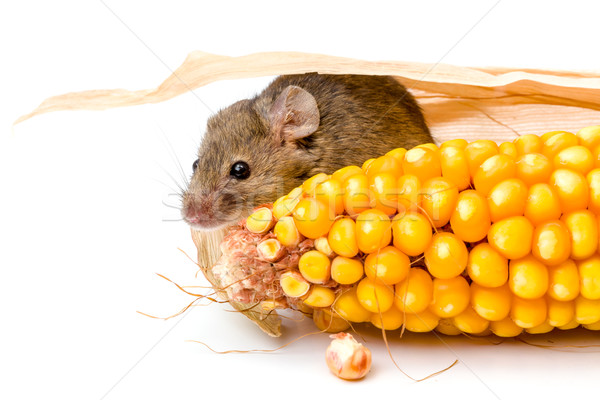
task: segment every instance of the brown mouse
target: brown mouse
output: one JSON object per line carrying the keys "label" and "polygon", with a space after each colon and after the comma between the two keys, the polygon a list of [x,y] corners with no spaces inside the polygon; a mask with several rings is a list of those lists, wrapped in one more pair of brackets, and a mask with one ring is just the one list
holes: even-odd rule
{"label": "brown mouse", "polygon": [[182,216],[193,228],[203,231],[210,231],[230,225],[247,215],[255,206],[275,200],[317,173],[329,173],[348,165],[360,165],[367,159],[379,156],[397,147],[409,148],[416,145],[433,141],[420,108],[411,94],[394,78],[386,76],[346,75],[325,75],[313,74],[279,76],[262,92],[253,98],[239,101],[210,117],[193,168],[193,174],[187,190],[183,194]]}

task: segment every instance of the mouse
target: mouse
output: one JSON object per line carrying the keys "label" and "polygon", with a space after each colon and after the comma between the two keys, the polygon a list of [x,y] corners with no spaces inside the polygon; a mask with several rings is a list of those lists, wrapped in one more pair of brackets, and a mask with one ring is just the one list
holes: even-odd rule
{"label": "mouse", "polygon": [[420,106],[405,86],[391,76],[308,74],[278,76],[261,92],[252,98],[241,100],[217,112],[209,118],[193,165],[191,179],[182,194],[182,217],[194,230],[208,232],[231,226],[248,215],[259,205],[270,203],[299,185],[305,180],[318,173],[330,174],[341,167],[361,164],[368,159],[380,156],[393,149],[401,147],[408,148],[433,141]]}

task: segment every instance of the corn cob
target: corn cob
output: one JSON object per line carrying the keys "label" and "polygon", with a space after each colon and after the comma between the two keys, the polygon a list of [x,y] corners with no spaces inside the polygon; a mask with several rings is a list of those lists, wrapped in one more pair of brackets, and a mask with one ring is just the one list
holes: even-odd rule
{"label": "corn cob", "polygon": [[561,131],[549,132],[541,136],[527,135],[499,145],[486,139],[469,143],[461,139],[391,151],[360,166],[348,166],[328,175],[319,173],[270,205],[262,206],[228,233],[221,246],[223,255],[211,270],[228,298],[270,312],[277,308],[291,308],[311,313],[318,328],[332,333],[347,329],[349,324],[367,322],[386,330],[403,328],[416,332],[438,331],[442,333],[494,334],[503,337],[583,326],[595,330],[600,329],[600,248],[599,243],[600,181],[600,126],[584,128],[576,134]]}

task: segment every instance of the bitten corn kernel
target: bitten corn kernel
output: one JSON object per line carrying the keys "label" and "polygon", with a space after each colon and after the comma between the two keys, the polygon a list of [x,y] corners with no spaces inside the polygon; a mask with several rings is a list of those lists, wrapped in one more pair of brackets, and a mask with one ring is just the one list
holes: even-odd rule
{"label": "bitten corn kernel", "polygon": [[253,212],[246,220],[246,225],[249,231],[254,233],[258,233],[260,234],[265,233],[271,229],[275,223],[271,209],[265,207],[261,207]]}
{"label": "bitten corn kernel", "polygon": [[310,283],[305,280],[299,272],[293,271],[289,271],[282,274],[280,278],[280,284],[282,289],[287,296],[295,298],[303,296],[309,291],[310,287]]}

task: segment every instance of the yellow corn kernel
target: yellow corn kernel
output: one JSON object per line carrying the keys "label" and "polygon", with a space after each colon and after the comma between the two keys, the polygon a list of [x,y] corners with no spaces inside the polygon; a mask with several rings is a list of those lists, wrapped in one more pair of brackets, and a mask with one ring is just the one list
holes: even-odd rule
{"label": "yellow corn kernel", "polygon": [[363,172],[366,172],[369,167],[375,160],[375,158],[371,158],[364,161],[361,168]]}
{"label": "yellow corn kernel", "polygon": [[582,296],[578,296],[575,300],[575,317],[576,321],[580,324],[592,324],[596,322],[600,321],[600,299],[591,300],[586,298]]}
{"label": "yellow corn kernel", "polygon": [[365,274],[373,281],[387,285],[393,285],[402,281],[407,277],[410,267],[410,261],[407,255],[406,255],[396,248],[392,246],[388,246],[378,251],[370,254],[366,257],[364,265]]}
{"label": "yellow corn kernel", "polygon": [[408,314],[404,315],[404,326],[406,330],[419,333],[424,332],[429,332],[436,328],[440,320],[439,316],[428,310],[424,310],[423,312],[416,314]]}
{"label": "yellow corn kernel", "polygon": [[361,305],[367,310],[375,313],[384,312],[390,309],[394,302],[394,295],[393,288],[376,282],[366,277],[357,284],[356,295]]}
{"label": "yellow corn kernel", "polygon": [[514,160],[516,160],[518,156],[518,152],[516,147],[514,143],[510,142],[504,142],[499,145],[499,154],[503,154],[508,156]]}
{"label": "yellow corn kernel", "polygon": [[475,173],[481,164],[486,160],[492,156],[498,154],[498,145],[494,142],[490,140],[482,139],[484,140],[477,140],[468,144],[464,149],[467,159],[469,166],[469,170],[472,178],[475,174]]}
{"label": "yellow corn kernel", "polygon": [[468,259],[468,251],[464,242],[456,237],[453,233],[447,232],[439,232],[434,235],[430,244],[424,253],[425,263],[431,275],[437,278],[447,279],[455,277],[459,275],[465,270]]}
{"label": "yellow corn kernel", "polygon": [[593,156],[594,160],[594,167],[596,168],[600,168],[600,145],[597,145],[592,151]]}
{"label": "yellow corn kernel", "polygon": [[547,322],[552,326],[556,327],[563,326],[569,323],[575,316],[575,301],[561,301],[548,297],[546,298],[548,309]]}
{"label": "yellow corn kernel", "polygon": [[317,184],[314,190],[314,197],[318,200],[324,203],[337,215],[344,213],[343,192],[343,188],[341,183],[334,179],[328,179]]}
{"label": "yellow corn kernel", "polygon": [[589,191],[586,178],[580,173],[566,169],[557,169],[552,174],[550,178],[549,183],[556,191],[563,213],[567,213],[587,208],[589,200]]}
{"label": "yellow corn kernel", "polygon": [[420,209],[422,200],[421,189],[421,183],[415,175],[406,174],[400,177],[397,184],[398,190],[398,208],[400,215],[404,212],[418,212]]}
{"label": "yellow corn kernel", "polygon": [[472,190],[464,190],[458,196],[456,206],[450,217],[450,223],[453,231],[457,237],[466,242],[476,242],[485,238],[491,224],[491,220],[487,200],[478,191]]}
{"label": "yellow corn kernel", "polygon": [[500,321],[508,316],[511,308],[512,294],[507,283],[502,286],[493,288],[481,286],[474,282],[471,285],[471,304],[474,310],[482,317],[489,321]]}
{"label": "yellow corn kernel", "polygon": [[372,209],[361,212],[356,219],[356,239],[359,250],[365,253],[372,253],[388,245],[391,241],[391,222],[388,216],[382,211],[374,209]]}
{"label": "yellow corn kernel", "polygon": [[513,142],[515,145],[518,154],[520,155],[532,153],[541,153],[543,143],[540,137],[532,134],[528,134],[517,137]]}
{"label": "yellow corn kernel", "polygon": [[448,279],[443,279],[435,278],[433,281],[432,300],[429,309],[435,314],[442,318],[448,318],[456,316],[466,309],[470,302],[470,288],[468,283],[465,278],[461,276]]}
{"label": "yellow corn kernel", "polygon": [[548,266],[559,265],[568,259],[571,253],[571,237],[566,225],[561,221],[550,221],[537,226],[534,231],[532,246],[532,254],[539,260]]}
{"label": "yellow corn kernel", "polygon": [[269,208],[265,207],[260,207],[253,212],[246,220],[246,226],[249,231],[255,233],[262,234],[267,232],[273,227],[275,222],[273,218],[273,213]]}
{"label": "yellow corn kernel", "polygon": [[301,255],[298,264],[299,271],[308,282],[319,284],[325,284],[330,278],[330,261],[328,257],[319,251],[311,250]]}
{"label": "yellow corn kernel", "polygon": [[391,307],[391,308],[384,312],[380,313],[372,313],[370,322],[379,329],[391,330],[395,330],[401,327],[404,321],[404,314],[399,310],[395,307]]}
{"label": "yellow corn kernel", "polygon": [[589,149],[583,146],[571,146],[573,147],[566,148],[560,151],[553,159],[555,169],[564,168],[569,169],[584,175],[593,169],[594,163],[593,155]]}
{"label": "yellow corn kernel", "polygon": [[280,260],[286,253],[285,249],[282,245],[278,240],[274,238],[270,238],[262,241],[256,246],[257,253],[260,259],[270,262],[275,262]]}
{"label": "yellow corn kernel", "polygon": [[470,251],[467,264],[467,271],[469,276],[473,282],[485,287],[499,287],[505,284],[508,279],[508,259],[502,255],[489,244],[484,242],[477,245]]}
{"label": "yellow corn kernel", "polygon": [[335,255],[329,244],[328,239],[325,237],[321,237],[314,240],[314,248],[328,257],[334,257]]}
{"label": "yellow corn kernel", "polygon": [[533,299],[541,297],[545,294],[548,288],[548,271],[547,267],[530,254],[522,258],[510,261],[509,266],[509,278],[508,282],[511,290],[515,295],[525,299]]}
{"label": "yellow corn kernel", "polygon": [[352,175],[345,180],[343,192],[343,200],[344,208],[347,214],[353,216],[358,214],[363,211],[368,210],[371,206],[371,202],[368,179],[366,175],[362,173]]}
{"label": "yellow corn kernel", "polygon": [[563,215],[561,219],[565,224],[570,234],[571,244],[571,253],[570,257],[575,260],[586,259],[595,253],[598,247],[599,236],[598,227],[598,222],[596,216],[591,212],[587,210],[579,210]]}
{"label": "yellow corn kernel", "polygon": [[530,186],[537,183],[546,183],[549,179],[553,170],[551,161],[543,155],[538,153],[529,153],[521,155],[516,162],[517,167],[516,174],[517,178],[521,179],[526,185]]}
{"label": "yellow corn kernel", "polygon": [[440,148],[440,161],[442,176],[447,179],[460,190],[463,190],[469,187],[471,179],[467,159],[463,149],[459,147],[449,146]]}
{"label": "yellow corn kernel", "polygon": [[333,224],[328,234],[329,245],[336,254],[350,258],[355,256],[359,251],[356,239],[356,226],[355,221],[348,217],[344,217],[336,220]]}
{"label": "yellow corn kernel", "polygon": [[476,190],[484,196],[487,196],[488,194],[495,185],[507,179],[514,178],[516,175],[517,167],[515,161],[509,156],[502,154],[498,154],[490,157],[481,164],[476,171],[473,177],[473,183]]}
{"label": "yellow corn kernel", "polygon": [[503,256],[509,259],[516,259],[521,258],[530,253],[533,235],[533,227],[528,219],[522,216],[517,216],[504,219],[493,224],[488,233],[488,243]]}
{"label": "yellow corn kernel", "polygon": [[547,308],[546,301],[544,297],[533,299],[525,299],[517,296],[513,296],[510,316],[514,323],[523,329],[532,328],[541,324],[546,320],[547,312]]}
{"label": "yellow corn kernel", "polygon": [[331,261],[331,276],[333,280],[341,284],[352,284],[358,282],[363,276],[363,265],[361,261],[357,259],[338,256]]}
{"label": "yellow corn kernel", "polygon": [[440,333],[445,334],[443,335],[454,336],[461,335],[463,332],[454,325],[452,318],[443,318],[445,319],[440,319],[438,324],[435,330]]}
{"label": "yellow corn kernel", "polygon": [[551,137],[555,135],[560,133],[564,133],[564,131],[551,131],[549,132],[543,133],[541,137],[542,145],[543,147],[543,143],[544,143]]}
{"label": "yellow corn kernel", "polygon": [[389,173],[381,173],[369,176],[369,185],[372,202],[374,202],[374,208],[378,209],[389,215],[393,215],[397,213],[398,200],[397,195],[398,197],[397,177]]}
{"label": "yellow corn kernel", "polygon": [[579,324],[574,317],[570,322],[564,325],[556,327],[559,329],[562,330],[568,330],[577,328],[579,325]]}
{"label": "yellow corn kernel", "polygon": [[600,214],[600,168],[596,168],[591,171],[587,174],[587,179],[589,190],[589,200],[588,209],[593,212],[597,215]]}
{"label": "yellow corn kernel", "polygon": [[334,172],[331,176],[332,179],[336,180],[342,184],[343,187],[345,185],[346,179],[353,175],[358,174],[362,174],[363,172],[361,168],[357,166],[353,165],[351,166],[347,166],[340,169]]}
{"label": "yellow corn kernel", "polygon": [[280,284],[283,291],[287,296],[295,298],[303,296],[309,291],[310,287],[310,283],[305,280],[299,272],[295,271],[287,271],[281,275],[280,280]]}
{"label": "yellow corn kernel", "polygon": [[397,215],[392,222],[392,233],[394,246],[409,256],[417,256],[421,254],[426,250],[430,243],[433,235],[432,231],[432,227],[427,217],[419,213],[413,212],[405,212],[407,213]]}
{"label": "yellow corn kernel", "polygon": [[441,177],[436,177],[424,182],[421,189],[422,195],[422,207],[425,214],[428,215],[432,222],[434,227],[442,227],[448,223],[455,208],[458,197],[458,188],[445,178]]}
{"label": "yellow corn kernel", "polygon": [[461,149],[464,149],[468,144],[467,140],[466,140],[462,138],[456,138],[458,139],[453,139],[445,141],[440,145],[440,150],[441,150],[448,147],[453,147]]}
{"label": "yellow corn kernel", "polygon": [[496,222],[505,218],[523,215],[528,197],[528,189],[524,182],[519,179],[514,178],[505,180],[494,186],[488,194],[488,203],[490,215],[492,222]]}
{"label": "yellow corn kernel", "polygon": [[415,148],[408,150],[402,162],[402,169],[405,174],[411,174],[416,176],[420,182],[424,182],[432,178],[441,176],[441,166],[439,157],[437,153],[428,148],[416,147]]}
{"label": "yellow corn kernel", "polygon": [[274,217],[277,221],[283,217],[291,215],[291,214],[301,198],[299,196],[295,197],[291,197],[289,196],[283,196],[276,200],[273,204],[272,212]]}
{"label": "yellow corn kernel", "polygon": [[404,158],[407,151],[405,148],[397,148],[392,150],[385,154],[387,156],[391,156],[395,158],[400,164],[400,168],[401,168],[401,164]]}
{"label": "yellow corn kernel", "polygon": [[472,307],[467,307],[464,311],[457,315],[452,318],[454,325],[463,332],[471,334],[476,334],[484,332],[489,326],[489,321],[480,316]]}
{"label": "yellow corn kernel", "polygon": [[528,328],[527,327],[526,332],[530,334],[544,334],[552,331],[555,328],[548,321],[544,321],[543,323],[532,328]]}
{"label": "yellow corn kernel", "polygon": [[328,233],[334,221],[334,216],[327,205],[313,198],[305,198],[300,200],[293,213],[294,221],[300,233],[308,238],[315,239]]}
{"label": "yellow corn kernel", "polygon": [[596,254],[586,260],[577,261],[578,272],[580,281],[580,295],[588,299],[593,300],[600,299],[600,255]]}
{"label": "yellow corn kernel", "polygon": [[524,212],[524,216],[530,220],[532,224],[536,226],[545,222],[559,219],[562,213],[560,202],[558,196],[553,188],[549,185],[545,183],[538,183],[533,185],[529,188],[527,200]]}
{"label": "yellow corn kernel", "polygon": [[548,296],[553,299],[561,301],[567,301],[575,299],[579,295],[580,289],[580,284],[578,268],[574,261],[569,259],[558,265],[548,267],[549,277],[549,281]]}
{"label": "yellow corn kernel", "polygon": [[522,333],[523,328],[515,324],[511,318],[507,317],[502,320],[498,321],[490,321],[490,329],[496,336],[503,337],[515,337]]}
{"label": "yellow corn kernel", "polygon": [[349,328],[350,324],[345,320],[335,315],[330,311],[326,309],[315,309],[313,313],[313,321],[319,330],[330,333],[335,333],[343,331]]}
{"label": "yellow corn kernel", "polygon": [[577,136],[569,132],[559,132],[544,140],[542,136],[542,139],[544,142],[542,149],[542,154],[544,154],[547,158],[551,160],[562,150],[570,147],[579,145],[579,140]]}
{"label": "yellow corn kernel", "polygon": [[372,177],[382,173],[386,173],[392,175],[397,179],[402,173],[402,164],[396,158],[392,156],[385,155],[375,159],[372,163],[370,163],[365,171],[366,177]]}
{"label": "yellow corn kernel", "polygon": [[276,237],[279,242],[283,245],[289,247],[293,247],[298,245],[303,238],[299,232],[294,221],[293,217],[289,216],[281,217],[275,225],[273,230]]}
{"label": "yellow corn kernel", "polygon": [[436,153],[439,151],[439,147],[434,143],[430,143],[432,142],[428,143],[420,144],[414,147],[422,148],[426,148]]}
{"label": "yellow corn kernel", "polygon": [[420,313],[426,310],[432,298],[433,288],[433,282],[431,277],[425,270],[418,268],[411,268],[407,278],[400,283],[395,285],[395,306],[400,310],[407,313]]}
{"label": "yellow corn kernel", "polygon": [[321,286],[313,286],[303,300],[304,304],[311,307],[318,308],[330,307],[333,303],[335,299],[335,294],[333,290],[329,288]]}
{"label": "yellow corn kernel", "polygon": [[260,306],[261,310],[262,311],[266,313],[270,312],[276,309],[283,309],[287,308],[287,302],[283,300],[274,300],[270,299],[272,300],[264,300],[260,302]]}
{"label": "yellow corn kernel", "polygon": [[600,330],[600,321],[598,321],[592,324],[587,324],[581,325],[585,328],[589,330],[596,331]]}
{"label": "yellow corn kernel", "polygon": [[356,292],[356,287],[343,292],[339,295],[334,302],[333,307],[334,311],[342,318],[347,321],[357,323],[369,321],[372,313],[363,307],[358,299]]}
{"label": "yellow corn kernel", "polygon": [[328,175],[324,173],[319,173],[304,181],[302,185],[302,189],[304,193],[309,194],[309,195],[313,193],[317,185],[329,179]]}
{"label": "yellow corn kernel", "polygon": [[589,149],[593,149],[600,144],[600,125],[595,126],[591,126],[583,128],[577,132],[577,136],[579,137],[581,144]]}

